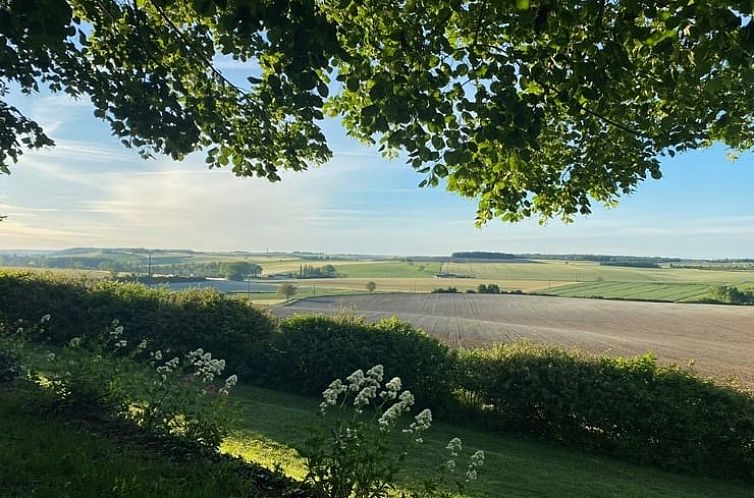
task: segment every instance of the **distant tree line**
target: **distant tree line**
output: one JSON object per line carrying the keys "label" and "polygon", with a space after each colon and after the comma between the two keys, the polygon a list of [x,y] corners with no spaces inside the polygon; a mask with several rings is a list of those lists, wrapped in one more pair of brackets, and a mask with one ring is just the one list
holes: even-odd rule
{"label": "distant tree line", "polygon": [[501,260],[520,259],[520,256],[514,254],[497,252],[471,251],[466,252],[454,252],[451,256],[452,259],[484,259]]}
{"label": "distant tree line", "polygon": [[521,258],[528,259],[540,259],[566,261],[582,261],[602,263],[606,263],[611,262],[615,263],[620,262],[644,262],[658,264],[678,263],[684,260],[677,258],[651,257],[635,256],[627,256],[584,254],[544,254],[536,253],[534,254],[523,254],[517,255]]}
{"label": "distant tree line", "polygon": [[649,260],[643,259],[615,259],[607,261],[601,261],[598,263],[602,266],[617,266],[624,267],[647,268],[661,268],[659,264],[655,262]]}
{"label": "distant tree line", "polygon": [[321,267],[316,267],[312,265],[301,265],[298,274],[298,278],[333,278],[337,276],[337,272],[336,268],[332,265],[328,264]]}
{"label": "distant tree line", "polygon": [[446,288],[436,288],[431,291],[431,293],[457,293],[458,289],[455,287],[448,287]]}

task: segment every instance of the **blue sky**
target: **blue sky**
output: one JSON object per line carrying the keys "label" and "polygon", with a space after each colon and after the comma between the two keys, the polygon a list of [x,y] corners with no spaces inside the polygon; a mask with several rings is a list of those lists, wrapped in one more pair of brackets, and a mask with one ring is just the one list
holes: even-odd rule
{"label": "blue sky", "polygon": [[[229,170],[206,170],[201,154],[179,163],[163,158],[145,162],[110,135],[107,125],[93,117],[87,101],[76,102],[63,95],[11,96],[11,102],[39,121],[57,143],[56,149],[26,153],[8,176],[0,176],[0,212],[10,218],[0,224],[0,249],[52,249],[76,246],[114,246],[216,250],[297,250],[349,253],[406,255],[445,255],[462,249],[513,252],[629,254],[703,258],[754,257],[754,156],[750,153],[731,163],[723,146],[681,155],[663,164],[664,179],[645,183],[615,209],[596,209],[594,214],[568,225],[554,220],[542,227],[534,220],[512,225],[495,220],[482,229],[474,228],[475,202],[438,189],[417,189],[422,177],[400,161],[386,161],[375,151],[347,138],[336,121],[326,122],[326,132],[335,156],[327,165],[304,172],[283,174],[283,181],[272,185],[265,180],[236,178]],[[231,64],[224,69],[237,72]]]}

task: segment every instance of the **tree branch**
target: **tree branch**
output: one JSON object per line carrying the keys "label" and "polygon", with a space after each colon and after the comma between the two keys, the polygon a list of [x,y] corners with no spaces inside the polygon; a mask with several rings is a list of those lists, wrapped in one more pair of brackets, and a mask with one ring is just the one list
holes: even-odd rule
{"label": "tree branch", "polygon": [[164,10],[153,2],[151,2],[152,5],[168,26],[184,44],[191,51],[205,63],[207,68],[219,79],[225,84],[231,87],[244,97],[248,97],[248,93],[230,81],[216,68],[214,66],[213,62],[204,55],[201,50],[197,50],[190,41],[185,36],[178,26],[171,20]]}
{"label": "tree branch", "polygon": [[639,137],[644,136],[640,132],[632,128],[615,121],[588,108],[577,102],[578,107],[582,110],[608,124]]}

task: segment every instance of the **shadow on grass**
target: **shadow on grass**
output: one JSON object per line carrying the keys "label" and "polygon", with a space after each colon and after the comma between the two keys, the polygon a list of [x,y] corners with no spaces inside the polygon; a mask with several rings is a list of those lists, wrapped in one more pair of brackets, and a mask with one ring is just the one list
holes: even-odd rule
{"label": "shadow on grass", "polygon": [[[754,491],[746,484],[673,474],[567,449],[515,437],[478,431],[436,422],[424,438],[425,442],[409,455],[399,486],[404,489],[412,489],[432,474],[447,457],[445,447],[451,438],[460,437],[464,443],[464,456],[480,448],[488,454],[479,479],[463,496],[485,498],[544,496],[549,497],[754,497]],[[305,474],[304,462],[299,453],[317,422],[318,400],[249,386],[240,386],[235,394],[241,405],[243,416],[238,428],[224,446],[223,450],[271,467],[278,463],[291,477],[302,478]],[[459,458],[459,470],[465,471],[465,462]]]}

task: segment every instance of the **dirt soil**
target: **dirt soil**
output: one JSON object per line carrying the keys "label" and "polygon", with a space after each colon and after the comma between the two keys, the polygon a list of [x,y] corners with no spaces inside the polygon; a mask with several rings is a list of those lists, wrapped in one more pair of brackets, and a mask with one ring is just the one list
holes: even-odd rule
{"label": "dirt soil", "polygon": [[394,315],[419,327],[454,347],[471,347],[486,346],[523,339],[578,348],[592,352],[626,356],[652,351],[662,361],[684,365],[693,360],[699,373],[722,380],[737,379],[748,388],[754,386],[754,307],[596,300],[535,296],[460,294],[376,294],[305,299],[288,306],[275,308],[273,312],[279,316],[308,313],[329,313],[349,311],[373,321]]}

